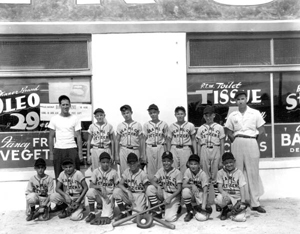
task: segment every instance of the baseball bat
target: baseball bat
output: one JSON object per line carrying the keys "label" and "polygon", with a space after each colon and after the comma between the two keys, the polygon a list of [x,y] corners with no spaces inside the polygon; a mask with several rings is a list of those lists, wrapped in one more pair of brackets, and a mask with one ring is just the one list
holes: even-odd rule
{"label": "baseball bat", "polygon": [[153,217],[153,221],[154,220],[159,223],[171,229],[175,229],[175,225],[166,221],[160,219],[155,217]]}
{"label": "baseball bat", "polygon": [[112,224],[113,228],[114,227],[121,225],[121,224],[126,222],[136,217],[141,214],[145,213],[149,211],[159,207],[163,205],[165,203],[161,203],[157,205],[153,207],[152,207],[140,212],[124,218],[117,221],[114,221]]}

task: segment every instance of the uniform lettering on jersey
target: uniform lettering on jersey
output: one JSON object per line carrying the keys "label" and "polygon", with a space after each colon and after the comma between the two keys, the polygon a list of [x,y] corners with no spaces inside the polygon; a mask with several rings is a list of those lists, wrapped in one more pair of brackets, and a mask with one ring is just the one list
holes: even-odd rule
{"label": "uniform lettering on jersey", "polygon": [[204,139],[209,136],[213,137],[220,138],[220,132],[219,130],[215,130],[212,128],[210,132],[208,128],[206,128],[204,129],[200,132],[200,136],[203,140]]}
{"label": "uniform lettering on jersey", "polygon": [[166,176],[162,176],[157,180],[159,181],[157,181],[159,185],[163,188],[168,187],[172,187],[177,189],[178,184],[177,183],[177,179],[175,178],[170,177],[172,176],[164,175]]}
{"label": "uniform lettering on jersey", "polygon": [[129,187],[127,188],[132,192],[138,192],[145,191],[145,187],[143,183],[141,183],[143,182],[139,183],[137,181],[133,179],[124,179],[124,183],[125,187]]}
{"label": "uniform lettering on jersey", "polygon": [[77,190],[82,188],[81,184],[77,181],[75,181],[71,179],[62,179],[62,182],[65,187],[69,189],[75,189]]}
{"label": "uniform lettering on jersey", "polygon": [[113,178],[109,179],[108,177],[104,176],[101,176],[97,177],[97,185],[101,185],[105,187],[113,187],[114,185],[114,180]]}
{"label": "uniform lettering on jersey", "polygon": [[129,136],[138,136],[140,135],[140,131],[139,130],[132,127],[127,127],[129,128],[125,128],[120,131],[120,135],[124,137]]}
{"label": "uniform lettering on jersey", "polygon": [[48,192],[48,186],[45,184],[41,184],[39,185],[35,184],[37,185],[32,184],[33,192],[38,194],[41,195],[41,194],[46,195]]}
{"label": "uniform lettering on jersey", "polygon": [[239,181],[235,179],[232,175],[227,174],[227,176],[223,176],[223,186],[222,186],[224,190],[230,194],[234,194],[239,193]]}

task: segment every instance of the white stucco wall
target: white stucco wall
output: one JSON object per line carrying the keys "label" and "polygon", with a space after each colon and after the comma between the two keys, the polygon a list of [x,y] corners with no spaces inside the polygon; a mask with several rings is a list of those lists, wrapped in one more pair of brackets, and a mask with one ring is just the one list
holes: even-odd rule
{"label": "white stucco wall", "polygon": [[150,104],[154,103],[158,105],[160,109],[160,119],[166,121],[169,125],[176,120],[174,116],[174,110],[176,106],[182,106],[187,107],[186,71],[186,38],[184,33],[150,33],[144,34],[140,33],[138,34],[104,34],[92,35],[92,59],[93,63],[92,92],[92,97],[93,109],[100,107],[104,109],[106,113],[107,121],[113,125],[115,129],[118,123],[122,122],[123,118],[119,110],[122,105],[129,104],[133,110],[133,119],[143,124],[149,119],[147,109]]}

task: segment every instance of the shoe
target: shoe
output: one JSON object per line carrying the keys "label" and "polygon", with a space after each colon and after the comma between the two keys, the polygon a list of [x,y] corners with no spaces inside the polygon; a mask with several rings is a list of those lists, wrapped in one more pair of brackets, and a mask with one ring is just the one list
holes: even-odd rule
{"label": "shoe", "polygon": [[32,211],[27,215],[26,220],[26,221],[30,221],[33,220],[34,212],[35,211]]}
{"label": "shoe", "polygon": [[221,212],[222,210],[222,208],[218,205],[216,203],[216,210],[217,212]]}
{"label": "shoe", "polygon": [[85,220],[87,223],[88,223],[95,219],[96,215],[93,213],[89,213],[89,214]]}
{"label": "shoe", "polygon": [[160,219],[162,219],[162,212],[158,213],[157,212],[153,212],[152,215],[154,217]]}
{"label": "shoe", "polygon": [[58,216],[60,219],[66,218],[68,215],[67,216],[67,211],[65,209],[63,210],[62,211]]}
{"label": "shoe", "polygon": [[260,213],[266,213],[266,210],[264,209],[260,206],[256,207],[252,207],[251,210],[256,211]]}
{"label": "shoe", "polygon": [[126,213],[120,213],[116,218],[115,216],[115,221],[122,219],[128,216]]}
{"label": "shoe", "polygon": [[224,207],[222,211],[220,216],[220,220],[226,220],[227,219],[227,215],[229,212],[230,211],[227,206],[225,207]]}
{"label": "shoe", "polygon": [[179,206],[177,211],[177,215],[180,215],[182,210],[182,208],[183,207]]}
{"label": "shoe", "polygon": [[67,206],[64,202],[63,204],[59,205],[57,205],[52,209],[50,209],[50,213],[55,213],[59,211],[63,210],[68,207]]}
{"label": "shoe", "polygon": [[102,203],[97,203],[96,207],[98,211],[102,210]]}
{"label": "shoe", "polygon": [[184,218],[184,221],[187,222],[188,222],[193,219],[193,214],[190,212],[188,212]]}

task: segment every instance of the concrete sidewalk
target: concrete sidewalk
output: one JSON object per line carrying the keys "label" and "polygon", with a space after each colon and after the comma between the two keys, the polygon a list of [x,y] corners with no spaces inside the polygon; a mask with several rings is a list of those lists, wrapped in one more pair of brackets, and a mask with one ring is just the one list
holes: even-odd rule
{"label": "concrete sidewalk", "polygon": [[[96,226],[88,224],[83,220],[78,222],[70,221],[69,218],[64,219],[60,219],[56,216],[52,215],[50,220],[45,222],[37,221],[25,222],[25,209],[13,210],[5,210],[1,209],[0,214],[0,233],[3,234],[28,234],[32,233],[63,234],[100,233],[128,233],[132,234],[143,233],[162,233],[166,234],[170,233],[193,234],[193,233],[210,234],[234,234],[232,233],[245,234],[253,233],[260,234],[266,233],[279,234],[287,233],[289,234],[300,233],[300,199],[285,198],[287,199],[282,199],[262,200],[263,207],[267,210],[267,214],[262,214],[252,211],[248,208],[247,213],[247,221],[239,223],[229,220],[221,221],[218,217],[220,214],[214,211],[208,221],[204,222],[199,222],[194,219],[187,223],[183,221],[185,209],[184,208],[179,220],[174,223],[176,227],[174,231],[155,222],[151,228],[147,229],[140,229],[135,224],[130,221],[114,228],[110,225],[100,226]],[[87,215],[87,211],[85,211],[85,216]]]}

